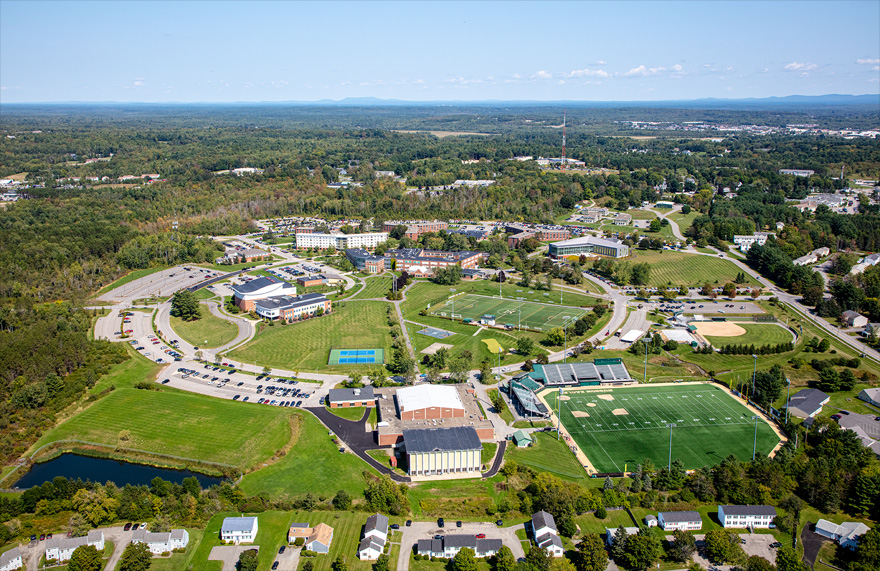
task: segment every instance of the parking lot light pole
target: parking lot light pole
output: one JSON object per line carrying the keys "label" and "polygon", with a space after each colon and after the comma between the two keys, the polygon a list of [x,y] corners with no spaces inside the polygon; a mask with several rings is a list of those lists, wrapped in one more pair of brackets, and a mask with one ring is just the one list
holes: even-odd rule
{"label": "parking lot light pole", "polygon": [[649,341],[646,334],[646,336],[642,338],[642,342],[644,343],[645,349],[645,355],[644,374],[644,378],[643,382],[648,382],[646,381],[647,377],[647,363],[648,345]]}
{"label": "parking lot light pole", "polygon": [[453,322],[455,321],[454,302],[454,296],[455,288],[450,288],[450,292],[454,295],[451,296],[452,302],[452,313],[451,317]]}

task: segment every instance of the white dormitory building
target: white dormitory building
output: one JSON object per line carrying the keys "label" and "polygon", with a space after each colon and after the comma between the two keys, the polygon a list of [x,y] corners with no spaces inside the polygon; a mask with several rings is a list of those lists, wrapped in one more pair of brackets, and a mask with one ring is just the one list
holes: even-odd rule
{"label": "white dormitory building", "polygon": [[187,530],[183,529],[175,529],[168,532],[162,532],[156,533],[148,531],[144,529],[138,529],[133,532],[131,540],[132,543],[145,543],[152,554],[159,554],[171,552],[175,549],[183,549],[188,545],[189,537]]}
{"label": "white dormitory building", "polygon": [[718,517],[724,528],[769,528],[777,514],[775,507],[765,505],[751,506],[739,505],[718,505]]}
{"label": "white dormitory building", "polygon": [[332,247],[339,251],[343,251],[347,249],[364,249],[371,250],[388,240],[388,232],[377,232],[347,235],[340,232],[327,233],[301,233],[296,235],[296,249],[314,249],[325,250]]}
{"label": "white dormitory building", "polygon": [[54,537],[46,541],[45,558],[48,560],[65,561],[69,560],[74,550],[81,546],[89,545],[94,546],[99,552],[104,550],[104,536],[102,531],[98,530],[91,530],[86,536],[70,538],[64,537]]}
{"label": "white dormitory building", "polygon": [[747,252],[751,247],[751,246],[756,244],[762,246],[766,243],[767,239],[771,236],[775,237],[775,233],[765,232],[756,232],[752,235],[734,235],[734,242],[742,252]]}
{"label": "white dormitory building", "polygon": [[702,529],[702,520],[700,514],[695,511],[672,511],[670,512],[659,512],[657,518],[658,524],[664,531],[687,530],[692,531]]}
{"label": "white dormitory building", "polygon": [[24,567],[24,565],[20,549],[16,547],[1,554],[0,555],[0,571],[16,571]]}
{"label": "white dormitory building", "polygon": [[231,541],[235,543],[252,543],[255,539],[258,529],[258,521],[257,517],[226,517],[222,524],[220,537],[222,541]]}

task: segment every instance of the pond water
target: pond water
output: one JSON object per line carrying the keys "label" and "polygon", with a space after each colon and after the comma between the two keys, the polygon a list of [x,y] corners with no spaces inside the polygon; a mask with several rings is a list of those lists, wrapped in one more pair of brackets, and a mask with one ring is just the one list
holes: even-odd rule
{"label": "pond water", "polygon": [[187,477],[196,477],[204,488],[221,483],[222,479],[187,470],[176,470],[101,458],[96,458],[69,453],[65,453],[47,462],[34,464],[29,472],[17,481],[14,486],[22,489],[40,485],[58,476],[62,476],[69,479],[80,479],[103,483],[110,481],[121,487],[127,484],[136,485],[148,485],[156,477],[175,483],[180,483]]}

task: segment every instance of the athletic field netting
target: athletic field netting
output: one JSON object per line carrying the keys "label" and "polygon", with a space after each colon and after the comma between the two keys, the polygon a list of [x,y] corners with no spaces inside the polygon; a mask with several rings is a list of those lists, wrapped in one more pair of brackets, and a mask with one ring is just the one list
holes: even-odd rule
{"label": "athletic field netting", "polygon": [[[672,429],[672,459],[680,458],[688,470],[716,464],[732,453],[741,460],[751,460],[755,435],[755,415],[736,399],[720,388],[702,383],[677,386],[644,386],[614,389],[564,389],[563,400],[559,401],[558,390],[543,396],[554,412],[561,406],[562,424],[599,473],[611,473],[634,469],[648,457],[659,467],[667,465],[669,456],[669,423],[676,424]],[[767,455],[780,441],[772,428],[760,417],[757,423],[757,455]]]}
{"label": "athletic field netting", "polygon": [[369,364],[384,364],[384,349],[346,349],[342,350],[336,349],[332,349],[330,353],[328,365]]}
{"label": "athletic field netting", "polygon": [[541,331],[559,327],[569,318],[577,318],[586,313],[589,309],[546,303],[542,303],[506,298],[491,297],[472,294],[466,294],[449,299],[431,308],[432,314],[442,317],[451,318],[454,310],[454,318],[459,321],[468,319],[477,323],[483,315],[494,315],[495,325],[508,325]]}

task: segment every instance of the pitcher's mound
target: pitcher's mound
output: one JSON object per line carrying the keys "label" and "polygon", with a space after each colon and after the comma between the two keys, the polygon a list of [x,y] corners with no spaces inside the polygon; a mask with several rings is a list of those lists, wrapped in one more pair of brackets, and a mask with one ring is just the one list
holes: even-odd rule
{"label": "pitcher's mound", "polygon": [[604,395],[598,395],[598,398],[602,400],[609,401],[613,401],[614,399],[615,398],[611,395],[607,395],[603,394]]}
{"label": "pitcher's mound", "polygon": [[559,400],[563,401],[567,401],[570,400],[571,397],[570,397],[566,395],[563,395],[559,397]]}
{"label": "pitcher's mound", "polygon": [[590,403],[586,403],[586,406],[591,407],[595,407],[597,406],[596,403],[588,402]]}
{"label": "pitcher's mound", "polygon": [[613,409],[612,413],[619,416],[622,415],[628,415],[628,412],[623,408]]}
{"label": "pitcher's mound", "polygon": [[573,411],[572,415],[576,418],[585,418],[590,416],[589,413],[584,412],[580,411]]}

